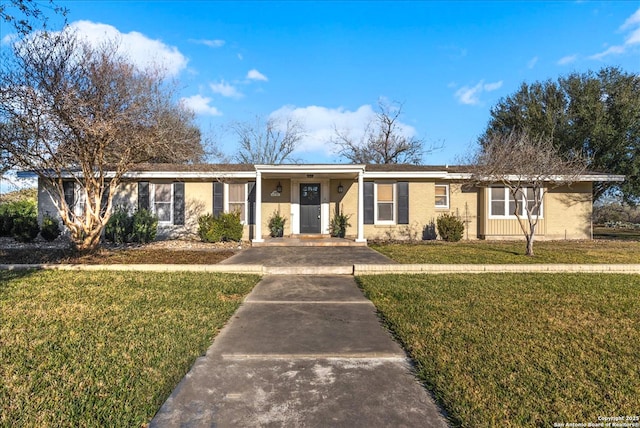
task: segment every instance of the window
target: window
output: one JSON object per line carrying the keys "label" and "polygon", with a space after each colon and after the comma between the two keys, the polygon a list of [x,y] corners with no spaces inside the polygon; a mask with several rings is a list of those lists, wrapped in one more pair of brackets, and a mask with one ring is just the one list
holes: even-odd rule
{"label": "window", "polygon": [[155,213],[158,217],[158,221],[162,223],[172,223],[172,184],[168,183],[154,183],[153,199],[153,208]]}
{"label": "window", "polygon": [[[516,206],[516,202],[508,188],[502,187],[490,187],[490,210],[489,215],[492,217],[515,217]],[[517,194],[519,201],[519,213],[522,217],[527,215],[527,207],[532,210],[535,204],[534,189],[530,188],[525,188]],[[535,213],[533,214],[542,217],[542,203],[539,208],[539,213]],[[542,198],[542,194],[540,190],[540,198]]]}
{"label": "window", "polygon": [[246,183],[236,184],[232,183],[228,185],[228,212],[239,212],[241,221],[245,223],[246,217]]}
{"label": "window", "polygon": [[376,183],[376,222],[383,223],[393,223],[395,220],[394,215],[395,211],[394,196],[394,183]]}
{"label": "window", "polygon": [[449,185],[443,184],[435,184],[435,204],[436,208],[449,208]]}

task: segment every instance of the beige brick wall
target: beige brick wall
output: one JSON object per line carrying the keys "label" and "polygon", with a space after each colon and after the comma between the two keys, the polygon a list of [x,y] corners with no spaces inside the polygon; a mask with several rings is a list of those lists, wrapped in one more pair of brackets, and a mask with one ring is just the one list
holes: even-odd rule
{"label": "beige brick wall", "polygon": [[592,214],[592,183],[587,183],[577,183],[570,186],[565,186],[554,189],[550,189],[547,193],[545,212],[547,218],[546,239],[592,239],[592,226],[591,222]]}
{"label": "beige brick wall", "polygon": [[[332,219],[337,212],[351,216],[349,222],[352,225],[346,229],[346,237],[351,238],[355,238],[357,235],[357,221],[358,187],[357,180],[330,180],[330,219]],[[343,193],[338,193],[337,188],[341,183],[343,187]]]}
{"label": "beige brick wall", "polygon": [[[571,186],[564,186],[553,189],[547,189],[544,194],[543,201],[543,216],[536,227],[536,239],[543,240],[566,239],[591,239],[592,235],[591,225],[592,203],[592,183],[577,183]],[[486,240],[507,240],[523,238],[524,234],[516,219],[492,219],[488,218],[489,208],[489,199],[488,188],[482,189],[483,208],[481,216],[480,235]],[[522,219],[526,222],[526,218]]]}
{"label": "beige brick wall", "polygon": [[[261,225],[263,237],[269,237],[270,231],[268,225],[271,218],[276,211],[285,219],[284,236],[291,236],[291,184],[290,180],[264,179],[262,183],[262,208],[261,212],[262,218]],[[279,182],[282,187],[282,191],[279,196],[275,195],[275,191]]]}
{"label": "beige brick wall", "polygon": [[[465,231],[463,239],[478,239],[478,220],[477,215],[478,193],[477,189],[462,186],[461,184],[430,180],[415,180],[409,182],[409,225],[365,225],[365,238],[370,239],[416,239],[421,240],[429,237],[428,226],[436,223],[438,216],[445,213],[458,215],[465,224]],[[449,208],[436,208],[435,203],[435,184],[449,184]]]}

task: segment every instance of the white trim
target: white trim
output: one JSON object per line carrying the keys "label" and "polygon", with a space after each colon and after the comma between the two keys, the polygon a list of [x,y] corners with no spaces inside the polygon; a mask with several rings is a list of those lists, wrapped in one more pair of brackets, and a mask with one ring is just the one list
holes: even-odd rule
{"label": "white trim", "polygon": [[357,174],[365,170],[365,165],[350,165],[338,164],[334,165],[330,164],[297,164],[293,165],[255,165],[255,170],[264,173],[293,174],[343,174],[348,173]]}
{"label": "white trim", "polygon": [[255,179],[256,179],[255,189],[256,197],[255,220],[255,235],[252,241],[258,243],[264,242],[264,239],[262,237],[262,181],[261,172],[257,170]]}
{"label": "white trim", "polygon": [[[226,172],[222,171],[208,172],[200,172],[168,171],[147,171],[141,172],[131,171],[124,174],[122,178],[129,179],[200,179],[204,180],[217,179],[256,179],[256,172],[248,171],[242,171]],[[108,173],[104,176],[109,179],[115,175],[112,173]]]}
{"label": "white trim", "polygon": [[[458,180],[470,180],[475,177],[471,173],[457,172],[448,172],[447,170],[419,171],[366,171],[366,165],[334,165],[300,164],[298,165],[254,165],[255,171],[129,171],[123,175],[123,179],[200,179],[205,180],[216,179],[257,179],[258,172],[273,174],[351,174],[356,175],[363,172],[365,180],[386,179],[394,180],[411,179],[435,179]],[[592,174],[588,173],[571,178],[571,182],[625,182],[625,176],[617,174]],[[562,182],[567,180],[569,176],[555,175],[556,176],[543,177],[545,182]],[[511,175],[507,178],[511,180],[529,181],[526,176]],[[72,178],[82,173],[72,173],[68,172],[62,174],[62,178]],[[114,172],[106,172],[105,177],[110,178],[114,177]],[[27,174],[29,171],[20,171],[19,174]],[[494,181],[487,177],[487,182]]]}
{"label": "white trim", "polygon": [[[425,178],[451,178],[451,175],[444,171],[415,171],[411,172],[405,171],[388,171],[366,172],[364,174],[364,179],[368,180],[381,179],[391,180],[396,179]],[[469,179],[472,175],[467,174]]]}
{"label": "white trim", "polygon": [[356,242],[363,243],[367,242],[364,236],[364,209],[363,180],[363,172],[358,173],[358,185],[357,220],[357,237]]}
{"label": "white trim", "polygon": [[447,182],[447,184],[439,183],[435,183],[435,188],[440,187],[445,187],[446,191],[446,204],[444,205],[438,205],[435,200],[436,199],[438,195],[436,193],[435,196],[434,201],[434,205],[436,209],[449,209],[450,205],[450,186]]}

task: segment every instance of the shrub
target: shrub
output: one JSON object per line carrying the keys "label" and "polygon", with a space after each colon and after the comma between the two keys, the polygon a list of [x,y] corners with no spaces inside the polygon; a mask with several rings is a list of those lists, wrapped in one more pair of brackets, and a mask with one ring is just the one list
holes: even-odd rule
{"label": "shrub", "polygon": [[217,242],[215,239],[216,237],[214,233],[214,223],[215,217],[211,214],[206,214],[198,217],[198,230],[197,232],[200,239],[204,242]]}
{"label": "shrub", "polygon": [[269,220],[268,226],[270,231],[270,237],[282,237],[284,233],[284,228],[286,221],[286,219],[280,215],[280,213],[275,210]]}
{"label": "shrub", "polygon": [[50,242],[56,239],[60,236],[61,232],[58,221],[47,213],[45,213],[42,220],[42,224],[40,232],[42,238],[49,242]]}
{"label": "shrub", "polygon": [[215,217],[209,213],[198,218],[198,235],[203,242],[238,241],[242,240],[243,232],[243,226],[241,222],[239,212],[234,212],[230,213],[222,213]]}
{"label": "shrub", "polygon": [[40,232],[40,228],[38,224],[36,215],[24,215],[13,218],[12,236],[18,241],[21,242],[33,242]]}
{"label": "shrub", "polygon": [[11,230],[13,226],[13,217],[10,212],[10,207],[9,209],[10,204],[7,203],[0,205],[0,237],[7,237],[11,236]]}
{"label": "shrub", "polygon": [[445,241],[450,242],[456,242],[461,240],[463,236],[464,230],[464,225],[462,221],[455,215],[451,214],[443,214],[438,217],[437,222],[437,227],[439,236]]}
{"label": "shrub", "polygon": [[156,239],[158,218],[148,210],[144,209],[137,210],[131,215],[126,207],[118,206],[114,210],[105,227],[105,238],[110,241],[117,244],[130,243],[148,243]]}
{"label": "shrub", "polygon": [[132,219],[126,207],[122,206],[117,206],[113,211],[105,227],[104,237],[109,241],[118,244],[122,244],[128,241],[129,236],[132,232]]}
{"label": "shrub", "polygon": [[131,223],[132,230],[130,236],[130,242],[143,243],[148,243],[155,240],[157,232],[158,217],[150,212],[149,210],[143,209],[139,209],[134,212]]}
{"label": "shrub", "polygon": [[349,222],[351,215],[347,215],[342,213],[336,213],[334,217],[330,220],[330,234],[332,237],[345,238],[347,228],[351,226]]}
{"label": "shrub", "polygon": [[21,242],[32,242],[37,236],[39,232],[39,226],[37,220],[37,207],[36,202],[32,200],[23,199],[10,202],[0,205],[0,236],[11,236]]}

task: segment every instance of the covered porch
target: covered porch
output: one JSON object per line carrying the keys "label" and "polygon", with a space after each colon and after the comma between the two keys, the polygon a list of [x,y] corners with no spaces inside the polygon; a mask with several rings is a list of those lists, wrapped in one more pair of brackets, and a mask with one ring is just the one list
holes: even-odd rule
{"label": "covered porch", "polygon": [[[367,245],[364,237],[363,186],[364,165],[256,165],[255,205],[255,231],[252,242],[257,245],[277,242],[263,238],[269,235],[268,221],[274,212],[284,217],[287,223],[285,235],[288,241],[281,240],[292,245],[318,245],[318,238],[325,242],[335,245],[339,242],[350,242],[354,244]],[[330,241],[330,229],[331,218],[338,212],[349,215],[351,225],[347,237],[352,239],[342,241]]]}

